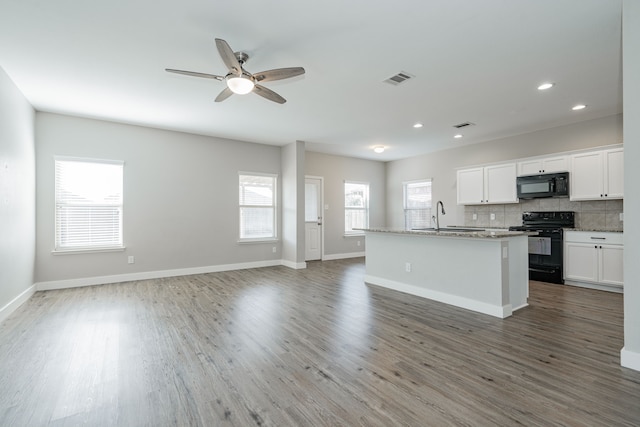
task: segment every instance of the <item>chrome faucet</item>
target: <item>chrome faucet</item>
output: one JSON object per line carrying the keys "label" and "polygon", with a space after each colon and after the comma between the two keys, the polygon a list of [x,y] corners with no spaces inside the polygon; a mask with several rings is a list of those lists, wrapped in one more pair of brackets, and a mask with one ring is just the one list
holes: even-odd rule
{"label": "chrome faucet", "polygon": [[435,219],[436,224],[435,229],[437,232],[440,228],[439,223],[439,215],[438,206],[440,206],[442,215],[443,215],[447,214],[445,212],[444,206],[442,201],[438,201],[436,205],[436,215],[431,217],[433,218],[431,219]]}

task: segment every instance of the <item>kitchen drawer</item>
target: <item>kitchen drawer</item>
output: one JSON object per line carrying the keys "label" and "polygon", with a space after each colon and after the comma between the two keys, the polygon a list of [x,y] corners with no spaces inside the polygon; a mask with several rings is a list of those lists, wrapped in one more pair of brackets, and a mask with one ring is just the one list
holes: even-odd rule
{"label": "kitchen drawer", "polygon": [[574,231],[569,230],[565,231],[564,238],[565,242],[586,243],[598,244],[623,245],[623,232],[596,232]]}

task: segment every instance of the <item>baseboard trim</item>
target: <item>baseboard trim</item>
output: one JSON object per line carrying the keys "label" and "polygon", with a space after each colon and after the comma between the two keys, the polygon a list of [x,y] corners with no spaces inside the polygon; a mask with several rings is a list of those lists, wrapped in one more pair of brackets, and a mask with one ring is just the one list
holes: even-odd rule
{"label": "baseboard trim", "polygon": [[63,280],[40,282],[35,283],[34,285],[38,291],[52,290],[88,286],[116,283],[131,281],[144,280],[209,273],[256,268],[284,265],[282,260],[271,260],[269,261],[264,261],[230,264],[179,269],[153,271],[114,275],[82,278]]}
{"label": "baseboard trim", "polygon": [[387,288],[401,292],[433,300],[488,315],[500,318],[505,318],[511,316],[513,310],[510,304],[503,306],[497,306],[480,302],[466,298],[441,292],[431,290],[416,286],[387,279],[375,276],[365,275],[364,281],[370,284]]}
{"label": "baseboard trim", "polygon": [[307,267],[307,263],[305,262],[299,262],[297,263],[292,261],[286,260],[281,260],[281,265],[285,266],[292,269],[306,269]]}
{"label": "baseboard trim", "polygon": [[365,252],[354,252],[352,253],[333,254],[327,255],[323,255],[322,260],[324,261],[335,260],[353,258],[363,257],[365,256]]}
{"label": "baseboard trim", "polygon": [[617,293],[623,293],[623,286],[609,285],[597,284],[584,282],[580,282],[569,280],[565,280],[564,283],[566,285],[585,288],[605,291]]}
{"label": "baseboard trim", "polygon": [[36,292],[37,287],[34,285],[32,285],[0,309],[0,323],[4,321],[8,317],[24,303]]}
{"label": "baseboard trim", "polygon": [[640,353],[627,350],[623,347],[621,351],[621,366],[638,371],[640,371]]}

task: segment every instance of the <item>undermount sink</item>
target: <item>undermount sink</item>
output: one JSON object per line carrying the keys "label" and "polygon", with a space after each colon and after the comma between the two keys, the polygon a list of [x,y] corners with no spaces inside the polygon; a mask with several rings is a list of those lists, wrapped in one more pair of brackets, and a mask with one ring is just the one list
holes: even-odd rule
{"label": "undermount sink", "polygon": [[453,232],[479,232],[484,231],[484,229],[478,228],[473,228],[453,227],[440,227],[440,228],[436,230],[436,228],[421,228],[413,229],[413,231],[422,231]]}

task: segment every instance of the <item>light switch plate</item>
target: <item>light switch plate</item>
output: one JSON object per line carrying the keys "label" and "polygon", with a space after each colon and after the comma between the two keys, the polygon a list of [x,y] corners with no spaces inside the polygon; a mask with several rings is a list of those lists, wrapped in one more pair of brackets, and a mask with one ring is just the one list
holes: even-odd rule
{"label": "light switch plate", "polygon": [[472,220],[476,221],[477,219],[477,215],[478,214],[474,213],[472,215]]}
{"label": "light switch plate", "polygon": [[619,215],[619,221],[622,222],[624,221],[624,213],[621,212]]}

